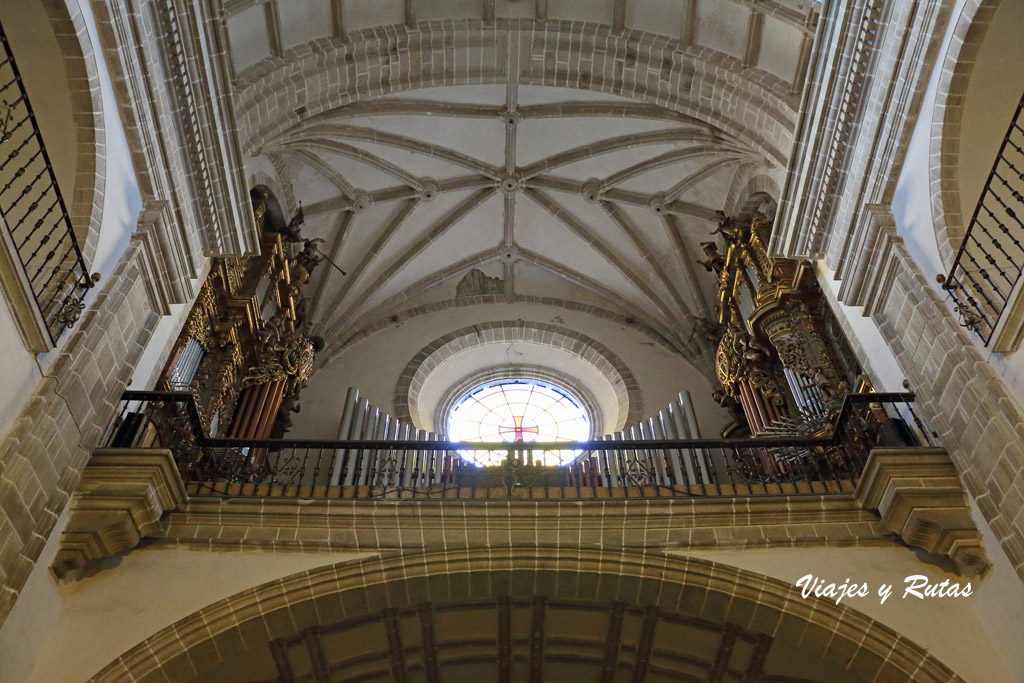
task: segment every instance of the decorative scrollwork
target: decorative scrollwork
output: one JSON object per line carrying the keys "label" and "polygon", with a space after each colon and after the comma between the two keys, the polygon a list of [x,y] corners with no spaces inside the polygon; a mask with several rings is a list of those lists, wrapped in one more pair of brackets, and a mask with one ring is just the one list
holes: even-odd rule
{"label": "decorative scrollwork", "polygon": [[72,328],[81,315],[85,308],[85,304],[82,300],[74,298],[74,296],[70,296],[65,301],[60,310],[57,316],[57,321],[68,328]]}
{"label": "decorative scrollwork", "polygon": [[205,351],[211,351],[214,347],[212,336],[210,320],[204,309],[197,307],[193,309],[186,322],[184,330],[185,335],[196,340]]}
{"label": "decorative scrollwork", "polygon": [[300,484],[304,472],[303,467],[303,460],[297,453],[293,452],[278,459],[278,464],[274,472],[276,483],[285,485]]}
{"label": "decorative scrollwork", "polygon": [[171,451],[184,480],[191,481],[203,470],[203,451],[197,447],[195,434],[192,422],[181,403],[149,402],[147,413],[149,419],[155,427],[159,443]]}
{"label": "decorative scrollwork", "polygon": [[972,332],[978,332],[983,321],[983,317],[976,311],[963,305],[958,305],[954,307],[954,312],[960,316],[961,320],[960,326]]}
{"label": "decorative scrollwork", "polygon": [[629,485],[640,486],[647,485],[654,474],[650,464],[635,460],[626,463],[622,473]]}
{"label": "decorative scrollwork", "polygon": [[780,388],[768,366],[770,351],[766,345],[752,337],[735,319],[726,328],[716,352],[716,375],[727,395],[734,399],[738,398],[738,383],[745,379],[758,389],[776,405],[781,405],[785,402]]}
{"label": "decorative scrollwork", "polygon": [[242,388],[272,381],[282,381],[291,377],[295,377],[295,384],[301,386],[307,381],[312,371],[314,358],[313,344],[309,337],[300,331],[294,330],[274,339],[279,328],[275,327],[275,331],[268,339],[268,347],[261,356],[259,364],[242,379]]}
{"label": "decorative scrollwork", "polygon": [[525,464],[519,459],[510,456],[505,458],[499,467],[485,467],[481,479],[482,485],[487,488],[502,486],[506,489],[507,496],[511,497],[513,488],[518,486],[530,488],[537,485],[542,481],[544,474],[544,469],[538,466]]}

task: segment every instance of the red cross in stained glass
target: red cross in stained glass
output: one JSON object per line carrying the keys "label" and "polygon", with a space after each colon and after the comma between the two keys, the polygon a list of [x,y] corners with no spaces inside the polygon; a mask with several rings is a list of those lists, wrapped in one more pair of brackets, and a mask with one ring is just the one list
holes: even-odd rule
{"label": "red cross in stained glass", "polygon": [[507,426],[503,425],[499,427],[499,432],[506,441],[510,435],[514,438],[510,439],[514,442],[520,442],[524,441],[524,435],[527,434],[537,435],[539,430],[536,426],[523,426],[523,416],[515,416],[512,418],[514,426]]}

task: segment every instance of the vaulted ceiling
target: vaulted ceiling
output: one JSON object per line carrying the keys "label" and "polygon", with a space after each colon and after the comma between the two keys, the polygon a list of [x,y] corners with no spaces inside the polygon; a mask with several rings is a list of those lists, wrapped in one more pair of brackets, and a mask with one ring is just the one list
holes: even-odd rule
{"label": "vaulted ceiling", "polygon": [[653,606],[574,600],[548,600],[543,597],[519,596],[441,604],[425,603],[405,609],[390,609],[332,624],[313,626],[290,638],[280,638],[232,656],[197,680],[302,683],[374,681],[418,682],[473,681],[647,681],[651,682],[712,681],[723,683],[855,683],[862,679],[844,670],[840,662],[827,660],[794,643],[744,629],[736,624],[711,622],[694,615],[664,612]]}
{"label": "vaulted ceiling", "polygon": [[709,315],[715,281],[697,262],[715,210],[736,207],[757,187],[781,185],[817,12],[817,3],[702,0],[596,0],[589,2],[506,0],[298,0],[262,2],[238,0],[224,4],[234,75],[235,102],[250,181],[268,183],[287,205],[301,204],[305,215],[304,237],[325,239],[320,248],[337,267],[324,263],[315,273],[309,312],[314,332],[326,338],[328,360],[367,330],[443,302],[539,302],[590,307],[602,315],[626,316],[686,357],[699,357],[701,340],[693,332],[693,317]]}

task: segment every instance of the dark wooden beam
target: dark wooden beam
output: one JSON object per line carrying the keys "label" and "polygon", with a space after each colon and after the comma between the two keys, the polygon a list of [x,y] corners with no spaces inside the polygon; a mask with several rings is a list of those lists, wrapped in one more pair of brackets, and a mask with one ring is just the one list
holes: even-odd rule
{"label": "dark wooden beam", "polygon": [[498,599],[498,662],[499,674],[498,679],[500,683],[510,683],[512,678],[512,646],[511,623],[512,608],[511,597],[505,596]]}
{"label": "dark wooden beam", "polygon": [[435,639],[432,609],[429,603],[419,605],[417,609],[420,623],[424,670],[428,683],[440,683],[437,655],[436,639]]}
{"label": "dark wooden beam", "polygon": [[529,661],[529,683],[542,683],[542,676],[545,620],[546,600],[543,596],[534,596],[532,604]]}
{"label": "dark wooden beam", "polygon": [[748,21],[745,50],[743,61],[744,67],[753,67],[757,65],[759,59],[761,47],[764,15],[760,12],[751,9]]}
{"label": "dark wooden beam", "polygon": [[620,648],[623,617],[625,613],[625,604],[621,602],[613,602],[609,619],[609,625],[607,634],[601,680],[602,683],[612,683],[618,663],[618,656]]}
{"label": "dark wooden beam", "polygon": [[344,24],[344,17],[343,6],[344,0],[331,0],[331,14],[333,34],[335,38],[344,39],[346,34],[346,30]]}
{"label": "dark wooden beam", "polygon": [[284,639],[279,639],[272,640],[269,645],[274,662],[278,672],[278,681],[281,683],[295,683],[295,677],[288,654],[288,647]]}
{"label": "dark wooden beam", "polygon": [[708,683],[720,683],[723,679],[737,638],[739,634],[739,628],[733,625],[728,625],[719,643],[719,647],[711,670],[709,674]]}
{"label": "dark wooden beam", "polygon": [[382,616],[386,633],[393,680],[397,683],[406,683],[406,669],[402,643],[398,623],[397,610],[390,608],[383,612]]}
{"label": "dark wooden beam", "polygon": [[626,10],[626,0],[614,0],[613,8],[612,31],[619,34],[625,30]]}
{"label": "dark wooden beam", "polygon": [[314,628],[305,633],[303,638],[309,654],[314,680],[318,683],[330,683],[330,678],[326,658],[323,651],[322,642],[320,635]]}
{"label": "dark wooden beam", "polygon": [[796,67],[790,92],[794,96],[800,93],[804,88],[811,57],[813,45],[813,35],[803,35],[798,54]]}
{"label": "dark wooden beam", "polygon": [[279,57],[283,54],[282,36],[280,26],[280,19],[278,11],[278,6],[276,2],[267,2],[264,6],[265,18],[267,29],[269,46],[271,55]]}
{"label": "dark wooden beam", "polygon": [[645,608],[644,617],[641,628],[641,633],[637,648],[636,658],[633,671],[633,683],[643,683],[646,679],[653,645],[654,633],[659,617],[659,611],[657,607],[650,605]]}
{"label": "dark wooden beam", "polygon": [[773,638],[766,634],[759,634],[755,643],[754,649],[743,680],[746,683],[755,683],[762,679],[763,668],[773,642]]}
{"label": "dark wooden beam", "polygon": [[696,12],[696,0],[681,0],[680,15],[681,20],[679,41],[681,49],[685,49],[694,43],[695,38],[697,21]]}

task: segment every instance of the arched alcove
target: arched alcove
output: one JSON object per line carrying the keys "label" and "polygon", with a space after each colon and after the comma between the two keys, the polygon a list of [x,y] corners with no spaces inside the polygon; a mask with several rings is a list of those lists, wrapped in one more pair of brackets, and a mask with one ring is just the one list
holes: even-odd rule
{"label": "arched alcove", "polygon": [[931,120],[929,186],[932,202],[932,218],[940,256],[947,271],[952,265],[1002,140],[1024,88],[1024,71],[1017,68],[1024,58],[1024,43],[1019,39],[1024,26],[1024,10],[1018,2],[999,0],[967,0],[958,16],[953,17],[949,44],[942,62]]}
{"label": "arched alcove", "polygon": [[263,207],[263,226],[265,230],[280,231],[288,222],[275,192],[265,184],[258,184],[250,189],[250,198],[254,207]]}
{"label": "arched alcove", "polygon": [[106,182],[106,147],[103,108],[98,69],[86,20],[76,3],[26,2],[0,4],[0,20],[7,35],[70,218],[71,224],[87,265],[91,266],[99,240]]}

